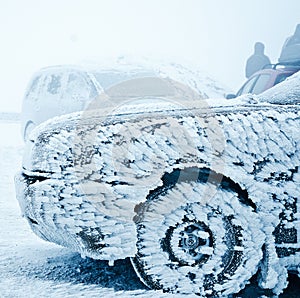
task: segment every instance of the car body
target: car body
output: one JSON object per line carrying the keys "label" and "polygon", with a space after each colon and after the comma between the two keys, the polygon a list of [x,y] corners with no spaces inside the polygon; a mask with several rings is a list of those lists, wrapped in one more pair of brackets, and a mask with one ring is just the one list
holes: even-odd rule
{"label": "car body", "polygon": [[[27,140],[30,132],[39,124],[53,117],[83,110],[90,108],[91,101],[115,84],[131,79],[142,78],[159,77],[167,71],[162,66],[158,67],[147,67],[142,63],[138,64],[122,65],[116,63],[115,65],[110,67],[101,65],[97,66],[93,65],[61,65],[44,67],[36,72],[32,77],[29,83],[23,99],[21,117],[21,127],[23,139]],[[205,82],[199,85],[202,90],[198,89],[199,96],[205,98],[219,96],[225,93],[225,89],[218,83],[205,77]],[[204,77],[195,74],[191,77],[199,81],[193,84],[196,88],[200,81],[204,81]],[[177,64],[176,68],[172,67],[173,71],[177,72],[180,77],[179,68],[185,69],[181,66]],[[207,88],[207,86],[215,86],[215,91],[212,92],[213,88]]]}
{"label": "car body", "polygon": [[283,81],[288,77],[300,70],[300,65],[294,65],[288,64],[278,63],[273,65],[269,65],[253,74],[242,86],[236,94],[228,94],[226,98],[234,98],[248,93],[255,94],[259,94],[274,86]]}
{"label": "car body", "polygon": [[[237,292],[244,287],[255,273],[260,272],[259,285],[279,294],[287,284],[287,270],[298,270],[300,263],[300,223],[299,219],[300,165],[300,104],[299,87],[300,75],[296,75],[285,81],[271,96],[246,96],[231,100],[198,100],[192,101],[180,100],[187,92],[181,92],[171,99],[147,94],[143,98],[130,96],[130,101],[107,109],[95,109],[53,118],[39,125],[31,134],[24,153],[23,167],[16,177],[16,193],[22,212],[35,233],[44,239],[69,248],[91,258],[106,260],[111,264],[116,260],[130,257],[140,279],[151,288],[182,294],[197,294],[203,297],[222,297]],[[282,96],[286,90],[290,90],[284,105],[275,105],[277,93]],[[126,92],[139,84],[139,81],[130,81]],[[177,91],[179,85],[172,84]]]}

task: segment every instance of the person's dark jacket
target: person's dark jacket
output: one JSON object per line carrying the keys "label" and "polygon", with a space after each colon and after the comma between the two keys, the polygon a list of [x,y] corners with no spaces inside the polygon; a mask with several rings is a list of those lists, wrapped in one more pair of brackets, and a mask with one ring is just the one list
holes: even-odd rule
{"label": "person's dark jacket", "polygon": [[245,74],[247,78],[248,78],[257,71],[261,69],[266,65],[271,63],[269,58],[264,53],[264,46],[262,43],[258,42],[256,42],[254,50],[255,48],[254,54],[250,56],[247,60]]}

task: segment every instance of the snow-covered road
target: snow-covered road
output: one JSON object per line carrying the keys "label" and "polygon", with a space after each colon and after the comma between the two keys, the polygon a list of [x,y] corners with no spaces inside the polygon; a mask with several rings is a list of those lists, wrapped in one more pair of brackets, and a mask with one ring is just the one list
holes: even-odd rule
{"label": "snow-covered road", "polygon": [[[112,297],[173,297],[175,296],[148,290],[139,280],[135,274],[128,259],[117,261],[113,267],[108,266],[108,262],[92,260],[88,258],[83,259],[76,253],[39,239],[30,229],[25,219],[21,217],[19,206],[15,196],[14,183],[13,179],[16,172],[20,167],[23,145],[20,135],[20,125],[12,114],[11,121],[7,115],[1,119],[0,113],[0,135],[1,139],[0,148],[0,171],[1,175],[0,188],[0,297]],[[280,297],[299,298],[300,294],[299,278],[291,274],[290,279],[290,285]],[[254,282],[235,297],[269,297],[266,293],[258,289]]]}

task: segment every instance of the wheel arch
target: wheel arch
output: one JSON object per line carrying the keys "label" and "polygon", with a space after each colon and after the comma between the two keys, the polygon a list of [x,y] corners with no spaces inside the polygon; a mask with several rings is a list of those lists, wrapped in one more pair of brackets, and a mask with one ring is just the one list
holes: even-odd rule
{"label": "wheel arch", "polygon": [[240,184],[234,181],[230,178],[221,173],[216,172],[208,167],[203,167],[189,166],[191,167],[179,168],[174,168],[172,172],[168,173],[164,173],[162,177],[161,176],[162,185],[150,191],[147,197],[146,201],[151,201],[154,195],[157,195],[157,193],[162,193],[169,189],[173,187],[179,182],[185,182],[196,181],[204,183],[208,182],[213,184],[221,188],[234,191],[238,194],[239,201],[243,204],[251,207],[255,211],[257,210],[257,206],[251,199],[248,194],[247,190],[243,189]]}
{"label": "wheel arch", "polygon": [[[35,129],[36,125],[32,120],[28,120],[26,124],[25,123],[23,131],[22,133],[24,142],[25,141],[27,141],[29,134],[33,129],[34,127]],[[30,128],[31,128],[29,132],[28,129]]]}

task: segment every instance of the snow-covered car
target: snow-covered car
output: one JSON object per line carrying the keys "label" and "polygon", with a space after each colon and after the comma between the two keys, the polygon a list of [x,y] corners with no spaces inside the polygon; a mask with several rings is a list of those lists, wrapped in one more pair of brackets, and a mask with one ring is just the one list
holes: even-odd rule
{"label": "snow-covered car", "polygon": [[254,73],[241,87],[236,94],[228,94],[225,98],[231,99],[248,93],[255,94],[259,94],[271,88],[284,80],[295,73],[300,70],[300,62],[294,64],[280,63],[275,64],[271,65],[266,65],[266,67]]}
{"label": "snow-covered car", "polygon": [[[33,76],[29,84],[23,100],[22,111],[22,133],[24,140],[28,139],[29,132],[39,124],[55,116],[67,114],[73,112],[84,110],[94,98],[103,92],[103,89],[109,87],[112,82],[116,82],[128,79],[128,73],[111,70],[98,70],[81,66],[73,65],[57,65],[43,68],[37,71]],[[137,73],[142,76],[149,75],[153,76],[154,74],[147,73],[140,71]],[[130,77],[134,77],[133,72]]]}
{"label": "snow-covered car", "polygon": [[[179,96],[167,98],[150,95],[140,98],[130,97],[126,104],[104,109],[92,109],[51,119],[37,127],[32,133],[24,153],[23,169],[16,177],[16,191],[21,210],[35,233],[44,239],[69,248],[91,258],[106,260],[111,264],[116,260],[130,257],[140,279],[151,288],[179,294],[195,294],[205,297],[217,297],[239,292],[254,274],[259,273],[259,285],[278,294],[287,286],[287,270],[299,271],[300,253],[299,195],[300,191],[300,92],[300,74],[297,74],[260,95],[247,95],[235,99],[182,101]],[[126,93],[135,86],[133,79],[126,88]],[[116,88],[122,93],[123,88]]]}
{"label": "snow-covered car", "polygon": [[[109,67],[101,65],[66,65],[48,66],[37,71],[32,77],[29,83],[23,99],[21,117],[21,127],[23,139],[27,140],[30,132],[39,124],[55,116],[67,114],[73,112],[85,110],[94,99],[113,85],[130,79],[150,77],[159,77],[166,75],[167,69],[163,66],[150,68],[146,68],[142,63],[133,65],[121,65],[116,63],[113,67]],[[225,91],[218,83],[200,74],[195,73],[191,77],[191,70],[189,77],[195,80],[194,85],[197,89],[197,84],[201,86],[201,90],[198,90],[203,98],[222,96]],[[187,70],[182,65],[177,65],[174,69],[180,77],[180,72],[187,74]],[[215,86],[214,91],[212,86]]]}

